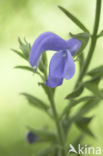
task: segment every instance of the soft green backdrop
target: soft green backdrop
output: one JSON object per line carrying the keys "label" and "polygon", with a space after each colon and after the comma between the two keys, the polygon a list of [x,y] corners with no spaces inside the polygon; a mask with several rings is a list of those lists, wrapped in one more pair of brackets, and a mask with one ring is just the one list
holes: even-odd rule
{"label": "soft green backdrop", "polygon": [[[46,31],[50,31],[54,32],[58,34],[68,40],[68,33],[70,32],[77,33],[82,31],[70,21],[57,7],[57,5],[61,5],[65,7],[75,14],[92,31],[92,27],[94,18],[95,6],[95,0],[32,0],[0,0],[0,156],[36,156],[36,152],[44,146],[43,144],[39,145],[28,145],[25,138],[26,133],[27,131],[25,126],[30,125],[36,128],[45,128],[48,124],[51,128],[55,127],[47,116],[36,109],[28,105],[27,101],[23,97],[18,94],[21,92],[28,92],[34,94],[42,99],[47,102],[47,98],[44,94],[42,89],[38,87],[37,83],[40,79],[36,76],[34,77],[31,73],[24,71],[14,70],[13,66],[21,64],[25,64],[25,62],[13,53],[9,48],[18,48],[17,37],[19,36],[23,38],[26,37],[26,39],[32,43],[39,34]],[[103,103],[101,103],[96,109],[91,112],[91,114],[95,114],[95,117],[91,124],[91,128],[98,140],[94,140],[89,137],[85,137],[84,144],[91,144],[95,146],[101,146],[103,150],[103,116],[102,118],[103,110]],[[73,79],[69,81],[65,81],[63,85],[57,89],[56,97],[57,107],[61,112],[66,103],[64,100],[65,95],[70,92],[73,87],[75,81],[78,73],[78,68],[77,73]],[[91,63],[91,67],[98,65],[103,63],[103,39],[101,38],[98,43],[93,59]],[[75,139],[80,132],[75,126],[73,126],[69,136],[68,145]],[[103,15],[101,19],[100,29],[103,29]],[[51,56],[52,52],[47,55]],[[103,83],[101,83],[102,88]]]}

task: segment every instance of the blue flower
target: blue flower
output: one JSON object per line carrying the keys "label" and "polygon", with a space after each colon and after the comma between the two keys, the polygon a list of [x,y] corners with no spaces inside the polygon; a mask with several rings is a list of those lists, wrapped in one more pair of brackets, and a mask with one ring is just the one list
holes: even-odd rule
{"label": "blue flower", "polygon": [[29,144],[31,144],[37,141],[38,140],[38,136],[33,133],[34,132],[29,131],[27,134],[27,140]]}
{"label": "blue flower", "polygon": [[56,87],[62,84],[64,78],[68,80],[72,78],[75,72],[75,66],[72,55],[73,56],[76,54],[79,49],[81,45],[81,41],[74,38],[70,38],[72,39],[66,41],[57,35],[51,32],[47,32],[42,34],[36,39],[36,40],[33,45],[31,49],[29,60],[30,63],[32,67],[36,66],[37,67],[39,63],[40,57],[42,53],[48,50],[55,51],[57,51],[56,52],[51,59],[49,67],[49,74],[48,78],[46,82],[46,85],[52,88]]}

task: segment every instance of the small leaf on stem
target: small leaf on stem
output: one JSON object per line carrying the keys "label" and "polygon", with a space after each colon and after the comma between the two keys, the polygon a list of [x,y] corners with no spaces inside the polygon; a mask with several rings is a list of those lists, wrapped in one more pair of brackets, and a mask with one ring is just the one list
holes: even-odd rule
{"label": "small leaf on stem", "polygon": [[68,17],[78,26],[80,27],[78,28],[80,28],[85,32],[89,32],[89,30],[81,23],[79,19],[74,16],[74,15],[64,8],[60,6],[58,6],[60,10],[62,10],[67,16]]}
{"label": "small leaf on stem", "polygon": [[79,87],[76,89],[71,93],[66,96],[66,99],[72,99],[77,97],[81,95],[83,91],[84,87],[83,89],[83,85],[79,85],[81,86],[77,86]]}
{"label": "small leaf on stem", "polygon": [[19,56],[27,61],[27,59],[23,53],[17,50],[13,49],[10,49],[17,54]]}
{"label": "small leaf on stem", "polygon": [[33,69],[34,68],[32,68],[28,66],[24,66],[20,65],[22,66],[16,66],[13,68],[25,70],[35,73]]}
{"label": "small leaf on stem", "polygon": [[47,112],[49,108],[49,106],[39,99],[38,98],[27,93],[22,93],[21,95],[25,96],[30,104],[33,106],[35,106],[35,107],[45,111]]}
{"label": "small leaf on stem", "polygon": [[103,77],[103,65],[99,65],[101,66],[96,67],[85,74],[92,76],[90,77],[95,77],[99,76]]}

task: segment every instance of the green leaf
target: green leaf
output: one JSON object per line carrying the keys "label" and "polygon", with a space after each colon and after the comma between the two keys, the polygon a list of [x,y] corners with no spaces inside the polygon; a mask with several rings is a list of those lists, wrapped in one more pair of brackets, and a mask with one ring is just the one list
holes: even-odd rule
{"label": "green leaf", "polygon": [[82,102],[88,101],[89,100],[97,98],[94,96],[86,96],[81,98],[80,98],[76,100],[73,100],[71,104],[69,105],[72,107],[76,106],[76,105],[81,103]]}
{"label": "green leaf", "polygon": [[93,69],[88,72],[87,71],[87,75],[91,75],[89,76],[94,77],[103,76],[103,65],[102,65],[100,66],[99,66]]}
{"label": "green leaf", "polygon": [[43,52],[42,55],[42,60],[45,67],[47,67],[47,56],[46,52]]}
{"label": "green leaf", "polygon": [[96,36],[99,37],[103,37],[103,30]]}
{"label": "green leaf", "polygon": [[32,72],[34,74],[38,74],[44,82],[44,78],[42,74],[31,67],[27,66],[21,66],[23,65],[19,66],[15,66],[14,68],[16,69],[20,69]]}
{"label": "green leaf", "polygon": [[79,120],[81,117],[90,111],[92,110],[90,109],[92,109],[98,105],[100,101],[100,99],[98,98],[94,98],[96,99],[91,99],[86,102],[85,103],[79,110],[72,118],[72,122]]}
{"label": "green leaf", "polygon": [[47,79],[46,75],[47,77],[47,66],[45,66],[42,59],[41,58],[38,68],[38,69],[42,72],[43,76],[44,74]]}
{"label": "green leaf", "polygon": [[60,117],[61,119],[65,114],[69,114],[69,113],[71,110],[71,108],[77,105],[81,104],[81,102],[85,102],[89,100],[95,99],[97,97],[93,96],[87,96],[80,98],[76,100],[72,100],[64,109]]}
{"label": "green leaf", "polygon": [[71,108],[79,104],[81,104],[81,102],[83,102],[87,101],[91,99],[94,99],[96,97],[94,96],[86,96],[81,98],[80,98],[76,100],[72,100],[64,109],[62,113],[60,118],[61,118],[66,114],[68,114],[71,110]]}
{"label": "green leaf", "polygon": [[39,69],[43,74],[46,80],[47,78],[47,57],[46,52],[43,52],[42,55],[39,65],[38,69],[39,67]]}
{"label": "green leaf", "polygon": [[14,52],[19,56],[26,60],[28,59],[26,58],[25,55],[18,51],[14,49],[10,49]]}
{"label": "green leaf", "polygon": [[99,90],[98,85],[100,81],[100,77],[96,77],[86,82],[84,82],[83,86],[84,84],[84,88],[85,87],[98,97],[103,99],[103,96],[101,91]]}
{"label": "green leaf", "polygon": [[97,105],[100,101],[100,99],[98,98],[93,98],[95,99],[91,99],[86,102],[81,108],[79,112],[80,115],[86,113],[92,109],[96,106],[97,106]]}
{"label": "green leaf", "polygon": [[66,96],[66,99],[73,99],[81,95],[83,91],[83,89],[84,89],[82,85],[81,85],[71,93]]}
{"label": "green leaf", "polygon": [[57,141],[57,137],[55,133],[47,130],[43,130],[42,128],[42,130],[38,129],[35,129],[29,126],[27,126],[27,129],[38,136],[39,138],[38,137],[38,142],[52,141],[53,142]]}
{"label": "green leaf", "polygon": [[91,131],[88,127],[88,125],[92,119],[94,117],[89,118],[83,117],[86,113],[90,112],[91,110],[92,109],[98,105],[100,101],[100,99],[98,98],[94,99],[92,99],[87,101],[79,110],[71,119],[70,122],[73,123],[75,122],[79,127],[81,129],[91,136],[94,137],[93,133]]}
{"label": "green leaf", "polygon": [[45,73],[45,67],[41,59],[38,67],[39,69],[42,73]]}
{"label": "green leaf", "polygon": [[22,95],[26,97],[29,103],[33,106],[35,106],[35,107],[45,111],[48,113],[49,106],[47,105],[42,101],[36,97],[31,95],[27,93],[22,93]]}
{"label": "green leaf", "polygon": [[79,118],[79,121],[77,118],[76,123],[79,125],[83,124],[82,125],[84,124],[89,125],[89,124],[92,120],[94,117],[94,116],[90,117],[83,117]]}
{"label": "green leaf", "polygon": [[83,124],[84,125],[80,124],[82,125],[77,125],[78,127],[79,128],[85,133],[94,138],[95,138],[95,136],[91,130],[90,130],[88,126],[87,128],[87,126]]}
{"label": "green leaf", "polygon": [[70,33],[71,37],[75,38],[81,41],[82,44],[79,50],[76,54],[75,57],[78,57],[76,58],[81,57],[83,51],[87,45],[89,40],[90,35],[88,33],[84,33],[74,34]]}
{"label": "green leaf", "polygon": [[81,23],[79,19],[78,19],[67,10],[64,8],[60,6],[57,6],[61,9],[59,10],[62,10],[67,16],[68,17],[78,26],[80,27],[78,28],[80,28],[85,32],[89,32],[89,30]]}
{"label": "green leaf", "polygon": [[94,135],[89,128],[90,127],[88,127],[93,118],[94,117],[82,117],[78,120],[76,120],[76,124],[82,131],[91,136],[94,137]]}
{"label": "green leaf", "polygon": [[28,66],[24,66],[20,65],[22,66],[16,66],[13,68],[25,70],[35,73],[33,69],[34,68],[32,68]]}
{"label": "green leaf", "polygon": [[20,38],[18,38],[19,45],[21,50],[25,56],[28,61],[29,57],[29,54],[31,50],[31,46],[30,43],[28,43],[24,38],[24,43],[22,42]]}
{"label": "green leaf", "polygon": [[21,57],[27,61],[28,61],[29,57],[29,54],[31,50],[31,46],[30,43],[28,43],[24,38],[24,42],[22,42],[22,41],[19,37],[18,39],[19,45],[21,52],[17,50],[13,49],[11,49],[11,50]]}

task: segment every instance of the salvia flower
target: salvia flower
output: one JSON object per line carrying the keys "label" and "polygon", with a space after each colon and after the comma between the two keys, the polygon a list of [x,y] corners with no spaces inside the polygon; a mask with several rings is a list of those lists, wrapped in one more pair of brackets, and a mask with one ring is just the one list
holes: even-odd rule
{"label": "salvia flower", "polygon": [[27,140],[29,144],[31,144],[37,141],[38,140],[38,136],[33,133],[34,132],[29,131],[27,134]]}
{"label": "salvia flower", "polygon": [[47,50],[56,51],[56,52],[51,59],[49,67],[49,74],[48,78],[46,82],[46,85],[52,88],[56,87],[62,84],[64,78],[68,80],[72,78],[75,72],[75,65],[73,60],[73,56],[76,54],[79,49],[81,45],[81,41],[76,39],[77,38],[72,38],[69,40],[65,40],[60,37],[57,35],[51,32],[48,32],[41,34],[36,40],[33,45],[31,49],[29,60],[30,63],[32,67],[37,67],[39,63],[41,54]]}

